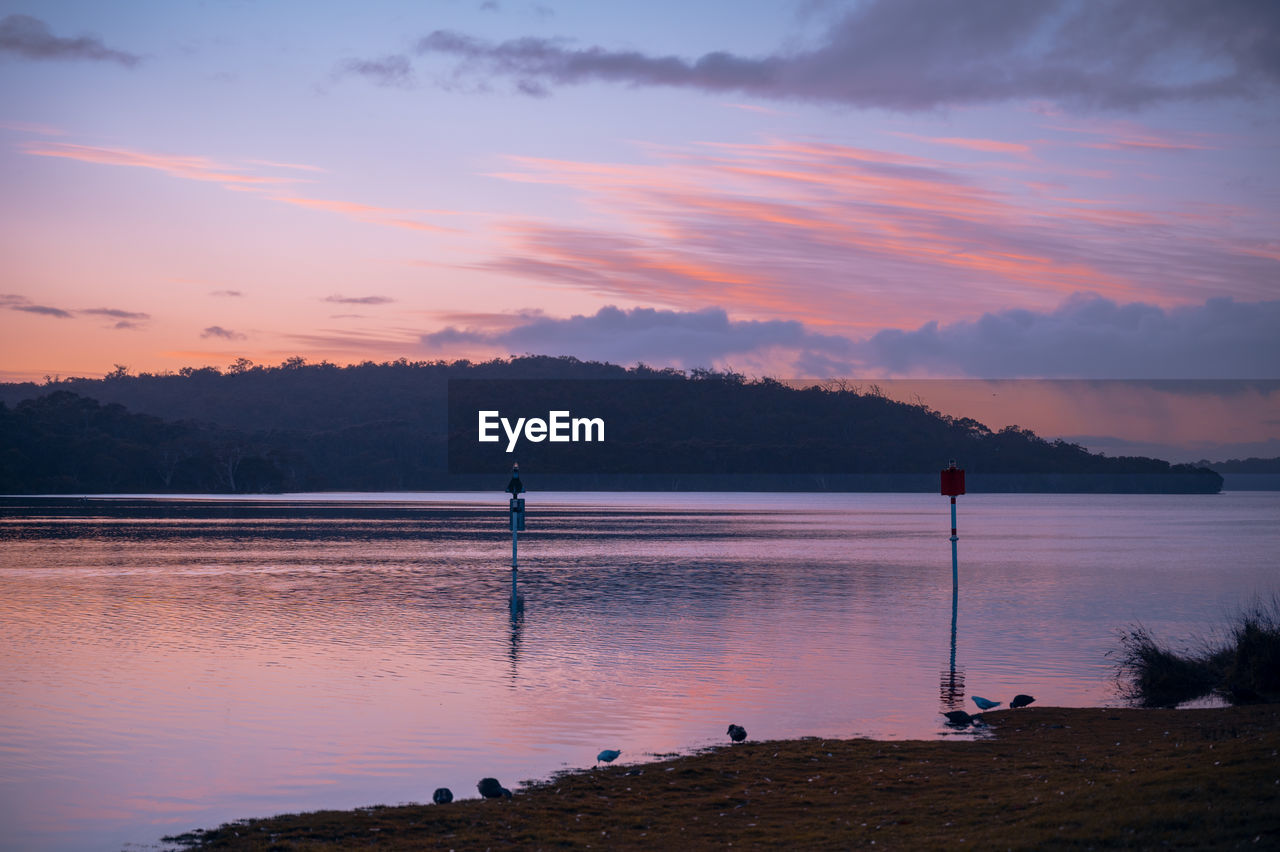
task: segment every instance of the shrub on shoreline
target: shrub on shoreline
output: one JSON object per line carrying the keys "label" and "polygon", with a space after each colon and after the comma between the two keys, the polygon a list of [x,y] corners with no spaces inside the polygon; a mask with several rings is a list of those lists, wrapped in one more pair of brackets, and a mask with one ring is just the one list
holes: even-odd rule
{"label": "shrub on shoreline", "polygon": [[1268,604],[1260,604],[1241,612],[1233,619],[1226,641],[1220,644],[1202,642],[1199,650],[1180,653],[1158,642],[1146,627],[1139,625],[1121,632],[1117,668],[1126,696],[1142,707],[1172,706],[1213,692],[1233,704],[1280,701],[1280,598],[1272,598]]}

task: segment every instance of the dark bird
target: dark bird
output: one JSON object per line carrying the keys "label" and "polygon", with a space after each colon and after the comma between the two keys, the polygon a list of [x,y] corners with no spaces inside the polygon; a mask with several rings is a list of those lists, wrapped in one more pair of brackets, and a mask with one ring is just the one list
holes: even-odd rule
{"label": "dark bird", "polygon": [[621,750],[609,749],[604,749],[597,756],[597,764],[601,761],[608,763],[610,763],[616,759],[621,754]]}
{"label": "dark bird", "polygon": [[971,697],[976,704],[982,711],[990,710],[1000,706],[1001,702],[993,701],[976,695]]}
{"label": "dark bird", "polygon": [[734,724],[730,724],[726,732],[733,742],[741,742],[745,740],[747,736],[746,730],[741,726]]}
{"label": "dark bird", "polygon": [[1027,706],[1033,703],[1035,699],[1033,696],[1025,694],[1016,694],[1010,703],[1010,708],[1015,709]]}
{"label": "dark bird", "polygon": [[961,727],[972,724],[976,717],[962,710],[952,710],[942,714],[947,718],[948,724]]}
{"label": "dark bird", "polygon": [[477,785],[477,789],[481,796],[488,799],[505,798],[512,798],[511,791],[503,787],[497,779],[493,778],[483,778]]}
{"label": "dark bird", "polygon": [[526,491],[520,479],[518,464],[514,464],[512,470],[512,475],[505,490],[510,493],[515,497],[519,494]]}
{"label": "dark bird", "polygon": [[453,794],[449,788],[437,788],[433,794],[433,801],[437,804],[445,804],[453,802]]}

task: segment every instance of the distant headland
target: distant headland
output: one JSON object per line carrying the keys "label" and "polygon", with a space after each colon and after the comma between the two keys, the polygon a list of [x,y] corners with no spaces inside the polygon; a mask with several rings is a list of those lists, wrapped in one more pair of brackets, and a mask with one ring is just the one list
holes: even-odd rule
{"label": "distant headland", "polygon": [[876,388],[834,381],[806,386],[709,370],[630,368],[566,357],[528,356],[486,361],[364,363],[345,367],[293,358],[277,366],[256,366],[243,359],[227,370],[186,368],[175,373],[130,375],[123,367],[101,379],[76,378],[0,385],[0,493],[255,493],[313,491],[410,491],[497,488],[512,460],[501,442],[476,444],[472,391],[500,389],[511,410],[547,411],[547,389],[573,394],[573,408],[609,421],[609,440],[587,445],[522,442],[518,462],[538,490],[937,491],[938,471],[954,458],[967,470],[969,492],[1218,493],[1224,478],[1206,467],[1143,457],[1109,457],[1014,426],[994,431],[981,423],[889,398]]}

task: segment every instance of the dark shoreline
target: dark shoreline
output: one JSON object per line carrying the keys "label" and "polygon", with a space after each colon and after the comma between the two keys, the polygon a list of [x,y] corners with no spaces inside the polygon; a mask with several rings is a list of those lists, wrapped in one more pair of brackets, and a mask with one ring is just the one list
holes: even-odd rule
{"label": "dark shoreline", "polygon": [[[1280,704],[1190,710],[1034,707],[986,714],[994,736],[975,740],[886,741],[806,739],[748,743],[641,765],[584,770],[555,777],[519,791],[512,800],[462,800],[449,805],[380,806],[246,820],[169,839],[199,849],[453,849],[720,848],[727,847],[833,849],[854,848],[1154,848],[1168,845],[1195,848],[1277,848],[1280,836]],[[423,780],[422,800],[430,798],[430,780]]]}

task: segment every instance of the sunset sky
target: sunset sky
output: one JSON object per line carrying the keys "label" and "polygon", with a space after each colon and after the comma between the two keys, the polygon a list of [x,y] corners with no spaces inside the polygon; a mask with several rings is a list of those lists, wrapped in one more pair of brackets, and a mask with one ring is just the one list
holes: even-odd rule
{"label": "sunset sky", "polygon": [[1280,4],[1237,2],[942,2],[935,0],[724,2],[232,2],[0,2],[0,380],[165,370],[235,361],[430,359],[536,353],[792,376],[1183,378],[1280,378]]}

